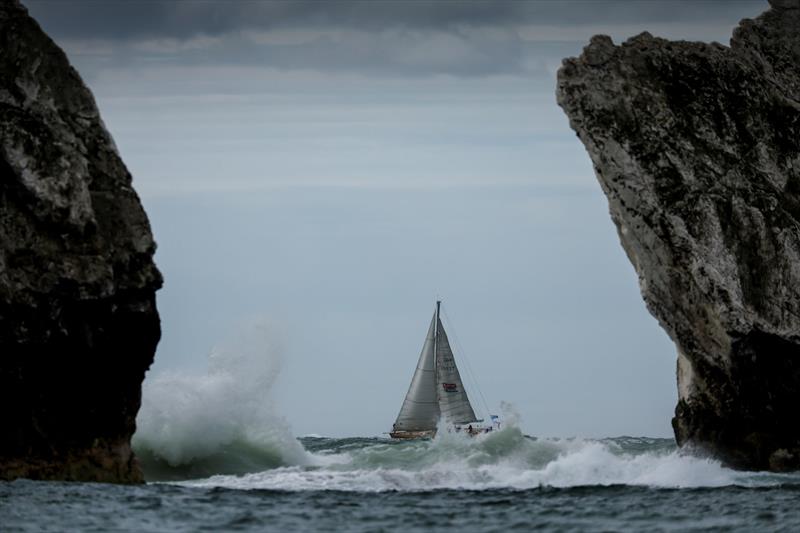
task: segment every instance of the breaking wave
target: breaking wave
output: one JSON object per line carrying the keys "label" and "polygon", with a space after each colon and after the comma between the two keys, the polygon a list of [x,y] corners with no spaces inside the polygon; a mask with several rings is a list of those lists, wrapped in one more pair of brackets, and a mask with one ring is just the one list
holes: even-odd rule
{"label": "breaking wave", "polygon": [[628,485],[664,488],[720,487],[733,485],[751,487],[800,483],[800,476],[738,472],[722,467],[718,462],[681,453],[671,439],[634,438],[628,437],[599,440],[565,439],[538,439],[526,436],[515,426],[509,425],[499,431],[473,438],[462,434],[444,433],[429,441],[395,442],[379,438],[340,439],[309,437],[301,439],[308,453],[314,457],[316,465],[285,466],[242,475],[217,475],[204,479],[181,482],[189,486],[298,491],[323,490],[378,492],[383,491],[474,490],[510,489],[523,490],[541,487],[559,487]]}
{"label": "breaking wave", "polygon": [[133,445],[149,481],[171,481],[191,486],[294,491],[321,490],[378,492],[383,491],[476,490],[625,485],[670,488],[800,485],[800,474],[742,473],[722,467],[718,462],[682,453],[671,439],[621,437],[601,440],[573,439],[539,439],[523,435],[511,406],[506,406],[503,429],[475,437],[442,429],[433,440],[395,442],[384,438],[358,438],[340,439],[311,436],[295,438],[287,421],[275,413],[270,391],[281,368],[280,350],[270,342],[274,337],[266,324],[254,324],[238,333],[235,340],[217,347],[210,356],[208,373],[199,377],[165,374],[146,380]]}
{"label": "breaking wave", "polygon": [[146,380],[143,386],[143,398],[132,443],[148,480],[171,480],[204,477],[219,473],[241,474],[289,465],[314,465],[313,458],[294,437],[287,421],[275,413],[270,392],[281,368],[280,348],[272,343],[275,336],[267,322],[257,322],[241,329],[234,338],[211,351],[207,375],[187,376],[174,373],[165,373]]}

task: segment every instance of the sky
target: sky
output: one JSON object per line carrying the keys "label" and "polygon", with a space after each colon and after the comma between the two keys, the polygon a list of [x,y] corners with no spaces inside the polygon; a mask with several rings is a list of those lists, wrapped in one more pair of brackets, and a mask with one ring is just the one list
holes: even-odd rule
{"label": "sky", "polygon": [[445,324],[463,374],[474,374],[481,393],[466,379],[467,390],[478,410],[496,412],[505,401],[528,434],[547,436],[671,435],[670,421],[676,400],[674,346],[641,301],[635,272],[625,257],[588,157],[555,101],[555,74],[564,57],[578,55],[593,34],[605,33],[618,43],[645,30],[663,38],[727,42],[734,26],[766,9],[766,1],[407,1],[341,2],[25,0],[25,6],[66,53],[92,91],[149,215],[158,247],[156,261],[166,280],[157,298],[164,333],[147,380],[166,374],[204,374],[211,351],[248,328],[266,324],[270,354],[282,369],[269,398],[298,435],[377,435],[390,429],[409,384],[437,298],[444,300]]}

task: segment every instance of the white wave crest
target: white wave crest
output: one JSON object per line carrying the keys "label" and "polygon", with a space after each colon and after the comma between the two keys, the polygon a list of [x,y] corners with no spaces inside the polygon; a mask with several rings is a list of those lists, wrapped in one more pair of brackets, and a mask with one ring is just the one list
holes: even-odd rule
{"label": "white wave crest", "polygon": [[[242,330],[235,339],[212,350],[207,374],[196,377],[167,373],[146,380],[133,445],[145,464],[148,460],[155,480],[202,478],[181,483],[193,486],[216,486],[240,489],[378,491],[422,491],[438,489],[488,490],[609,485],[629,485],[671,488],[772,485],[782,483],[800,483],[799,475],[758,474],[737,472],[722,467],[718,462],[683,454],[671,446],[649,446],[646,439],[620,439],[605,441],[573,439],[534,439],[521,434],[513,407],[506,405],[503,429],[475,437],[441,428],[436,438],[428,441],[394,442],[383,439],[329,439],[313,435],[315,454],[305,450],[293,434],[286,420],[277,415],[269,393],[281,368],[280,350],[273,344],[275,336],[267,324],[261,321]],[[225,471],[245,475],[214,475]]]}
{"label": "white wave crest", "polygon": [[149,378],[144,382],[142,405],[137,418],[137,431],[132,439],[134,448],[155,456],[172,466],[183,465],[195,460],[207,458],[235,443],[250,446],[276,457],[277,463],[285,465],[300,465],[311,464],[311,458],[294,437],[288,423],[274,412],[270,391],[281,369],[280,349],[273,344],[276,336],[267,322],[259,321],[243,327],[233,339],[215,348],[209,357],[209,369],[207,375],[191,376],[168,373]]}
{"label": "white wave crest", "polygon": [[673,488],[768,485],[787,481],[775,476],[731,471],[712,460],[695,457],[673,450],[626,453],[613,443],[588,440],[538,440],[525,437],[515,426],[507,425],[502,430],[475,438],[444,432],[431,441],[400,443],[384,441],[343,452],[316,456],[328,464],[323,467],[285,467],[239,476],[217,476],[185,483],[193,486],[300,491],[310,490],[377,491],[422,491],[440,489],[474,490],[505,489],[523,490],[545,486],[558,487],[628,485]]}

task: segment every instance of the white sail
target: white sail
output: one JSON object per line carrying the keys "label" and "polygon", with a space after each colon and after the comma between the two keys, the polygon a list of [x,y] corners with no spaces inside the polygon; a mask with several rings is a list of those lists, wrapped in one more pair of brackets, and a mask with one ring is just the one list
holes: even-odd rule
{"label": "white sail", "polygon": [[441,417],[450,424],[462,425],[471,423],[477,420],[464,388],[446,333],[440,320],[438,320],[438,329],[435,335],[436,341],[436,367],[438,402]]}
{"label": "white sail", "polygon": [[435,343],[435,330],[437,318],[435,314],[430,325],[414,375],[399,414],[394,425],[394,431],[424,431],[435,430],[440,416],[440,412],[437,394],[436,373],[434,347]]}

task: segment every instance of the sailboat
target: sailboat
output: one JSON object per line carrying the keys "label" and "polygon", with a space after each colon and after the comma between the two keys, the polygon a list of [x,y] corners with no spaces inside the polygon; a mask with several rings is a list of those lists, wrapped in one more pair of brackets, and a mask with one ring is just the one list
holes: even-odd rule
{"label": "sailboat", "polygon": [[464,387],[445,331],[440,318],[441,301],[437,301],[435,311],[412,380],[397,418],[389,435],[395,439],[408,439],[434,437],[439,421],[443,419],[448,425],[457,431],[464,429],[471,435],[492,430],[478,425],[483,421],[477,419]]}

